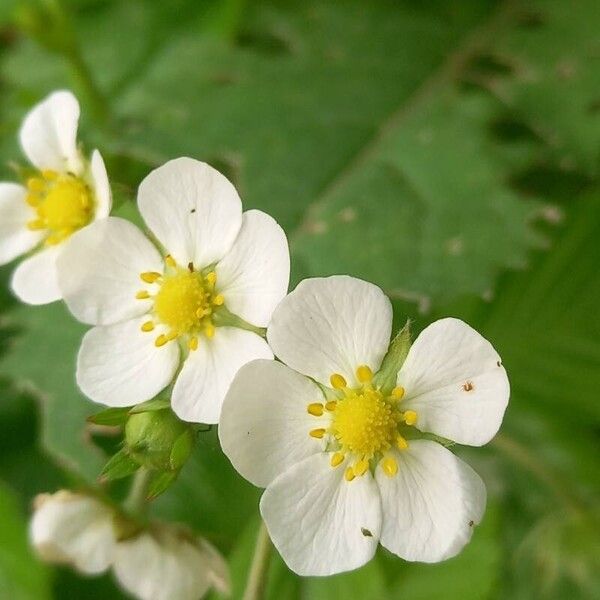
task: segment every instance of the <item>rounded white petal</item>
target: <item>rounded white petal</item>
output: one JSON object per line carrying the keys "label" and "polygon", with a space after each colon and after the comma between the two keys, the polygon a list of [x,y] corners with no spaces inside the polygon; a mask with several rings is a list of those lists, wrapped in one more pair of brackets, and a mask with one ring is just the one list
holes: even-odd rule
{"label": "rounded white petal", "polygon": [[313,429],[321,427],[328,428],[330,416],[315,417],[308,413],[307,408],[310,403],[321,403],[325,400],[320,389],[313,381],[282,364],[271,360],[255,360],[241,368],[234,379],[224,401],[219,426],[219,436],[223,450],[240,474],[257,486],[264,487],[291,466],[311,455],[323,451],[323,441],[310,437],[309,432]]}
{"label": "rounded white petal", "polygon": [[498,432],[509,398],[509,382],[500,357],[489,342],[464,322],[453,318],[446,318],[435,322],[424,330],[415,341],[398,375],[398,384],[404,387],[406,391],[403,407],[415,410],[418,415],[417,428],[434,433],[462,444],[478,446],[486,443]]}
{"label": "rounded white petal", "polygon": [[272,359],[273,355],[267,343],[259,336],[252,332],[232,327],[218,327],[213,339],[200,338],[198,348],[190,353],[174,385],[172,396],[172,409],[184,421],[213,424],[218,423],[223,400],[236,373],[243,365],[255,359]]}
{"label": "rounded white petal", "polygon": [[50,303],[60,299],[62,295],[58,284],[57,269],[57,259],[62,249],[62,245],[58,246],[51,246],[37,252],[30,257],[22,261],[14,271],[11,282],[12,290],[20,300],[28,304],[39,305]]}
{"label": "rounded white petal", "polygon": [[91,183],[93,188],[96,205],[95,210],[95,218],[99,219],[107,217],[110,213],[112,202],[112,195],[109,180],[104,161],[99,151],[97,149],[92,152],[90,163],[90,175]]}
{"label": "rounded white petal", "polygon": [[27,228],[27,223],[36,217],[36,213],[26,202],[27,191],[23,186],[6,182],[0,182],[0,265],[7,264],[15,258],[29,251],[39,243],[44,235],[42,231],[32,231]]}
{"label": "rounded white petal", "polygon": [[49,169],[61,172],[70,171],[76,174],[80,174],[82,170],[82,163],[77,147],[77,132],[80,109],[78,101],[70,91],[58,91],[52,93],[31,109],[25,118],[19,134],[20,142],[24,152],[32,164],[40,170]]}
{"label": "rounded white petal", "polygon": [[378,369],[389,345],[392,325],[392,309],[390,301],[378,287],[362,280],[346,276],[334,276],[326,278],[315,278],[302,281],[276,308],[267,334],[268,340],[276,356],[294,369],[315,379],[325,385],[330,386],[330,377],[334,372],[344,376],[349,385],[356,384],[355,371],[359,365],[368,365],[375,373]]}
{"label": "rounded white petal", "polygon": [[241,200],[233,185],[221,174],[207,164],[190,158],[179,158],[170,161],[151,172],[141,183],[138,193],[138,206],[144,220],[159,241],[178,263],[186,265],[191,261],[197,268],[201,269],[221,259],[229,251],[241,227],[242,217]]}
{"label": "rounded white petal", "polygon": [[218,291],[224,294],[226,307],[233,313],[252,324],[261,327],[268,325],[275,308],[286,294],[289,282],[290,264],[288,243],[284,232],[274,219],[262,211],[251,210],[244,213],[240,232],[229,252],[216,266]]}
{"label": "rounded white petal", "polygon": [[140,280],[140,273],[150,271],[162,272],[164,268],[163,260],[155,247],[138,228],[126,220],[113,217],[97,221],[73,235],[66,243],[58,261],[58,279],[66,304],[78,320],[92,324],[111,324],[147,313],[152,305],[152,300],[140,300],[135,297],[137,292],[151,287]]}
{"label": "rounded white petal", "polygon": [[409,449],[393,452],[398,464],[398,473],[392,477],[387,476],[379,465],[375,472],[380,491],[383,514],[383,525],[381,533],[381,545],[407,561],[438,562],[456,555],[470,540],[474,526],[480,522],[485,511],[486,491],[483,481],[469,466],[439,444],[425,440],[410,441]]}
{"label": "rounded white petal", "polygon": [[344,465],[331,468],[329,454],[321,453],[307,458],[289,469],[272,482],[263,494],[260,504],[260,510],[272,540],[289,568],[299,575],[306,576],[316,575],[325,576],[357,568],[369,561],[375,553],[381,529],[381,505],[376,483],[369,473],[350,482],[344,480]]}
{"label": "rounded white petal", "polygon": [[85,574],[99,574],[109,567],[114,554],[115,544],[115,534],[113,526],[113,515],[109,507],[94,498],[65,491],[60,491],[55,494],[39,496],[36,500],[36,506],[30,527],[30,535],[32,543],[41,558],[49,562],[71,564]]}
{"label": "rounded white petal", "polygon": [[200,549],[186,538],[163,528],[158,531],[144,532],[136,537],[120,542],[117,547],[113,567],[117,579],[124,589],[140,600],[200,600],[211,586],[211,566]]}
{"label": "rounded white petal", "polygon": [[178,345],[172,342],[157,348],[154,343],[158,334],[162,332],[157,329],[153,332],[142,332],[140,328],[146,318],[138,318],[107,326],[96,327],[87,332],[82,341],[77,360],[77,382],[83,393],[95,402],[114,407],[132,406],[152,398],[169,384],[178,366],[180,353]]}

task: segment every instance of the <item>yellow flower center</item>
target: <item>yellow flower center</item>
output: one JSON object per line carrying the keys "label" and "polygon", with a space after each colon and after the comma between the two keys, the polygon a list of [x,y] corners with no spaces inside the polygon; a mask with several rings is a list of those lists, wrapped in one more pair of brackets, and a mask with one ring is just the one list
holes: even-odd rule
{"label": "yellow flower center", "polygon": [[351,482],[355,477],[363,475],[371,468],[380,465],[386,475],[392,477],[398,472],[398,465],[392,454],[387,451],[394,447],[401,450],[408,448],[408,441],[400,434],[400,427],[416,425],[417,413],[411,410],[401,411],[399,406],[405,391],[402,387],[395,387],[390,394],[386,395],[372,383],[373,374],[369,366],[363,365],[357,368],[356,376],[361,385],[355,389],[349,388],[343,376],[339,374],[333,374],[330,379],[336,398],[325,403],[310,403],[307,408],[308,414],[318,417],[330,412],[331,419],[329,427],[313,429],[309,432],[310,436],[319,439],[326,438],[328,450],[333,452],[330,465],[335,468],[344,462],[349,455],[355,463],[345,469],[345,479]]}
{"label": "yellow flower center", "polygon": [[141,280],[146,284],[159,286],[156,294],[152,295],[149,289],[140,290],[135,297],[141,300],[153,299],[153,310],[154,320],[149,320],[142,325],[142,331],[151,333],[155,328],[155,321],[167,327],[169,332],[158,335],[154,344],[159,347],[173,340],[180,338],[186,340],[189,350],[196,350],[198,346],[198,337],[203,334],[208,338],[212,338],[215,333],[213,318],[215,310],[224,303],[224,295],[215,293],[216,274],[213,270],[205,274],[195,270],[191,262],[187,268],[179,267],[171,256],[166,256],[165,261],[167,268],[164,274],[156,272],[145,272],[140,274]]}
{"label": "yellow flower center", "polygon": [[75,232],[91,222],[93,215],[93,200],[91,190],[83,180],[71,174],[59,174],[54,171],[47,170],[41,172],[40,176],[31,178],[27,181],[28,194],[25,201],[36,210],[36,218],[27,224],[30,230],[46,230],[47,234],[45,245],[54,245],[63,241]]}

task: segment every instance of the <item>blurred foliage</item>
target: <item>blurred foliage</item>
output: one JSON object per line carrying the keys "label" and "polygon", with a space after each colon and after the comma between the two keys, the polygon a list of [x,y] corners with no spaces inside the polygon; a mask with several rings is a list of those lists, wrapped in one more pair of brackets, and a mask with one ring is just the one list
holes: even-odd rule
{"label": "blurred foliage", "polygon": [[[600,13],[596,0],[339,1],[286,2],[106,0],[9,0],[0,9],[0,175],[11,177],[8,162],[21,160],[14,134],[27,108],[53,88],[71,86],[83,101],[83,138],[106,156],[120,214],[135,219],[130,200],[142,176],[166,159],[187,154],[212,163],[235,181],[247,206],[267,210],[281,222],[291,239],[295,282],[306,276],[345,272],[378,282],[394,300],[398,328],[411,316],[415,333],[439,315],[457,315],[481,330],[499,350],[511,379],[513,395],[502,432],[487,449],[460,450],[485,478],[491,499],[487,515],[464,554],[438,566],[405,564],[381,549],[375,561],[355,572],[328,579],[298,579],[276,556],[271,565],[267,597],[327,600],[341,597],[463,600],[596,598],[600,593],[599,441],[600,321],[598,315],[600,247]],[[94,481],[121,439],[116,429],[83,423],[99,409],[81,396],[74,383],[74,358],[84,329],[59,305],[37,308],[18,306],[6,290],[10,269],[0,270],[0,416],[4,425],[0,449],[0,596],[14,598],[118,598],[110,578],[84,580],[61,568],[52,577],[27,552],[24,512],[34,494],[70,483]],[[192,458],[173,487],[156,502],[155,513],[190,524],[230,555],[235,598],[240,595],[253,546],[258,491],[239,477],[219,450],[214,428],[201,434]],[[39,403],[42,412],[41,447],[37,440]]]}

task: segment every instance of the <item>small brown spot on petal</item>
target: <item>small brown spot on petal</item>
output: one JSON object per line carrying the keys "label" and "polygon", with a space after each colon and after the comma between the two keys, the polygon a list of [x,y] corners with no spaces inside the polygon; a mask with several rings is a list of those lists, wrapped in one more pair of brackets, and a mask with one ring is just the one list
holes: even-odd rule
{"label": "small brown spot on petal", "polygon": [[373,536],[370,530],[366,528],[362,527],[361,526],[361,531],[363,535],[363,536],[368,537],[373,537]]}
{"label": "small brown spot on petal", "polygon": [[473,519],[472,521],[471,519],[468,524],[470,526],[468,527],[473,527],[474,523]]}
{"label": "small brown spot on petal", "polygon": [[470,381],[468,381],[464,383],[462,387],[465,392],[468,392],[473,390],[474,388],[474,386],[472,382]]}
{"label": "small brown spot on petal", "polygon": [[499,367],[503,366],[502,365],[501,361],[497,361],[497,366]]}

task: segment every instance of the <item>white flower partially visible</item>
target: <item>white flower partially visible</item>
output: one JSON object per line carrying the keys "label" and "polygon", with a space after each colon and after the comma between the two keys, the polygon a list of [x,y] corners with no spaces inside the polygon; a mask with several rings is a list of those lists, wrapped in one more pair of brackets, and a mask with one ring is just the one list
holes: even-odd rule
{"label": "white flower partially visible", "polygon": [[96,326],[85,335],[78,357],[77,380],[83,392],[94,401],[111,406],[130,406],[151,399],[169,384],[181,365],[172,393],[172,407],[179,417],[187,421],[217,423],[222,402],[233,376],[242,365],[256,358],[274,358],[265,339],[241,323],[240,319],[256,328],[268,326],[273,310],[286,293],[289,279],[289,252],[284,231],[269,215],[255,209],[243,213],[240,199],[233,185],[211,166],[186,157],[170,161],[149,174],[141,184],[138,195],[139,211],[161,246],[161,251],[136,227],[123,219],[107,218],[74,235],[59,261],[59,281],[68,307],[79,320]]}
{"label": "white flower partially visible", "polygon": [[43,494],[36,498],[33,518],[30,525],[30,536],[32,544],[42,559],[48,562],[70,564],[84,574],[98,574],[104,572],[110,565],[114,556],[116,542],[113,524],[113,513],[105,504],[92,497],[63,490],[53,494]]}
{"label": "white flower partially visible", "polygon": [[397,376],[396,387],[383,393],[375,376],[389,347],[392,322],[392,305],[378,287],[358,279],[338,276],[304,281],[277,307],[266,335],[275,353],[285,364],[257,359],[239,370],[224,401],[219,430],[222,447],[237,470],[251,482],[266,489],[259,506],[271,537],[289,567],[300,575],[329,575],[359,567],[371,559],[378,544],[409,561],[436,562],[455,556],[469,540],[485,509],[486,493],[484,483],[472,469],[443,446],[419,434],[427,431],[464,444],[479,446],[489,441],[499,429],[509,397],[509,382],[499,357],[489,342],[462,321],[449,318],[434,322],[418,336]]}
{"label": "white flower partially visible", "polygon": [[13,274],[12,289],[22,301],[32,304],[45,304],[61,298],[56,275],[56,260],[64,244],[75,231],[85,227],[95,220],[108,216],[111,208],[111,194],[104,162],[99,152],[94,150],[89,161],[83,158],[77,146],[77,131],[80,109],[76,98],[69,91],[58,91],[51,94],[31,110],[25,118],[19,136],[23,151],[37,172],[28,179],[25,186],[4,182],[0,183],[0,265],[6,264],[18,257],[32,251],[32,255],[21,262]]}
{"label": "white flower partially visible", "polygon": [[188,533],[167,525],[155,526],[137,536],[118,544],[114,562],[114,571],[117,579],[124,589],[140,600],[200,600],[212,587],[225,594],[229,593],[229,578],[227,566],[218,551],[205,541],[190,537]]}

